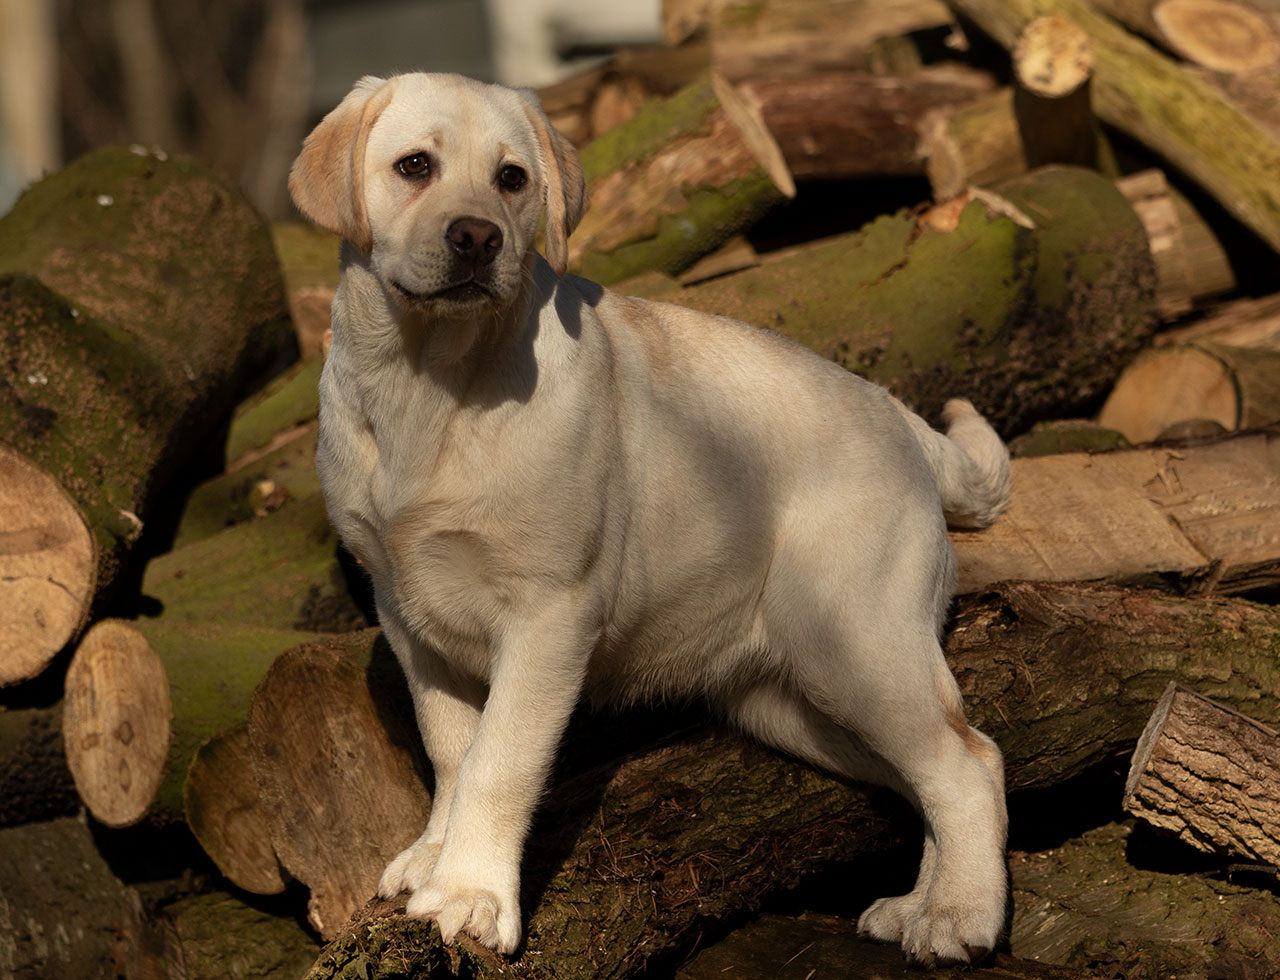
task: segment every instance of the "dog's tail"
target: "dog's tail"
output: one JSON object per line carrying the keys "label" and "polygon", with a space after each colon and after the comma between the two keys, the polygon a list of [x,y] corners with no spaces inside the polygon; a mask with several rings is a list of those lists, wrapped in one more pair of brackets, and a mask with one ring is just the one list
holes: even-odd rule
{"label": "dog's tail", "polygon": [[982,528],[991,524],[1007,507],[1011,494],[1011,477],[1008,451],[998,435],[968,400],[958,398],[947,401],[942,417],[947,426],[946,435],[933,429],[917,415],[904,406],[899,406],[912,428],[933,471],[947,522],[953,527]]}

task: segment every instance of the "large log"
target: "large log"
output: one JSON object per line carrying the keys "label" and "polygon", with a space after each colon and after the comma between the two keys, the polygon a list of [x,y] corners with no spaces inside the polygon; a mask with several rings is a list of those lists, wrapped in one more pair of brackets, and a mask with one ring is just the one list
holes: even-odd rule
{"label": "large log", "polygon": [[[373,902],[357,915],[315,965],[311,980],[340,976],[352,964],[371,970],[395,958],[409,975],[492,977],[624,977],[649,962],[656,970],[684,952],[716,923],[758,907],[766,894],[795,883],[813,870],[897,843],[912,824],[894,798],[853,789],[799,764],[721,732],[681,740],[557,782],[548,795],[526,853],[525,904],[530,913],[525,950],[510,962],[465,941],[446,952],[427,925],[404,918],[401,903]],[[1274,648],[1280,634],[1280,612],[1241,600],[1180,598],[1149,591],[1040,584],[1006,584],[960,602],[947,644],[948,659],[964,693],[972,721],[996,738],[1005,754],[1009,784],[1015,790],[1055,785],[1133,749],[1153,702],[1170,679],[1179,678],[1262,720],[1280,718]],[[422,821],[400,813],[410,837]],[[285,798],[281,806],[309,806]],[[346,774],[327,776],[334,787]],[[321,844],[343,848],[345,839]]]}
{"label": "large log", "polygon": [[100,607],[109,597],[163,488],[227,416],[238,393],[288,341],[291,334],[272,243],[265,222],[245,200],[211,172],[193,161],[104,148],[31,187],[0,222],[0,343],[7,352],[0,370],[0,429],[9,448],[47,475],[46,487],[61,486],[84,516],[74,521],[56,488],[37,491],[21,465],[0,465],[0,504],[0,532],[0,685],[30,677],[77,633],[96,598]]}
{"label": "large log", "polygon": [[1091,0],[1093,5],[1127,26],[1191,62],[1216,72],[1235,74],[1256,72],[1271,68],[1280,60],[1280,27],[1267,11],[1244,0]]}
{"label": "large log", "polygon": [[910,211],[879,218],[858,232],[814,245],[742,272],[680,290],[658,289],[646,295],[775,329],[856,372],[885,385],[927,417],[937,416],[946,397],[966,396],[1007,436],[1039,419],[1077,413],[1100,398],[1154,327],[1154,271],[1143,228],[1129,204],[1109,179],[1079,168],[1046,168],[998,186],[999,199],[986,196],[920,215]]}
{"label": "large log", "polygon": [[728,82],[715,73],[666,99],[652,101],[626,123],[613,128],[583,149],[580,157],[592,202],[569,243],[569,266],[586,277],[607,285],[650,270],[676,274],[751,224],[774,205],[795,194],[795,186],[778,147],[758,115]]}
{"label": "large log", "polygon": [[1280,250],[1280,199],[1274,194],[1274,175],[1280,171],[1280,140],[1207,83],[1083,0],[949,0],[951,6],[1009,49],[1027,23],[1039,15],[1052,14],[1073,22],[1089,34],[1097,57],[1093,78],[1093,108],[1100,119],[1143,143],[1201,185],[1238,220],[1275,249]]}
{"label": "large log", "polygon": [[1001,580],[1102,581],[1163,586],[1185,592],[1240,593],[1280,583],[1280,479],[1274,461],[1279,432],[1274,428],[1201,445],[1140,447],[1105,453],[1077,453],[1013,460],[1013,497],[1009,508],[992,527],[981,533],[951,533],[959,564],[959,592],[975,592]]}
{"label": "large log", "polygon": [[1125,810],[1206,853],[1245,858],[1280,870],[1280,735],[1276,730],[1178,684],[1171,682],[1152,714],[1134,752],[1123,798]]}

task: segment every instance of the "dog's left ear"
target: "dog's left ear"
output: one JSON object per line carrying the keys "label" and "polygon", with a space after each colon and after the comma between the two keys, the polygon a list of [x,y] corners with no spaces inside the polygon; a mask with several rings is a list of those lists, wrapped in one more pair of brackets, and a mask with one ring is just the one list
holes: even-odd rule
{"label": "dog's left ear", "polygon": [[586,189],[581,162],[573,144],[550,124],[534,92],[521,89],[520,94],[524,97],[526,113],[537,137],[544,178],[543,194],[546,211],[546,259],[558,275],[564,275],[568,266],[568,238],[583,216],[587,201]]}
{"label": "dog's left ear", "polygon": [[305,139],[302,150],[291,168],[288,184],[291,195],[299,210],[312,222],[343,237],[365,253],[372,251],[372,236],[364,204],[364,156],[370,129],[391,98],[392,82],[372,76],[366,76],[358,81],[350,93],[327,115]]}

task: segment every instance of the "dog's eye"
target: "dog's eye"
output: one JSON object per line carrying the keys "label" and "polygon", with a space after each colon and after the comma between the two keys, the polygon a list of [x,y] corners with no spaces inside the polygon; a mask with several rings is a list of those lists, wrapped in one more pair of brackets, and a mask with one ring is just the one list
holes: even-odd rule
{"label": "dog's eye", "polygon": [[404,176],[412,178],[421,178],[429,175],[431,167],[429,157],[423,153],[416,153],[399,160],[396,165],[398,172]]}
{"label": "dog's eye", "polygon": [[500,170],[498,176],[498,183],[501,188],[507,191],[517,191],[524,187],[527,181],[527,174],[522,168],[514,165],[507,165]]}

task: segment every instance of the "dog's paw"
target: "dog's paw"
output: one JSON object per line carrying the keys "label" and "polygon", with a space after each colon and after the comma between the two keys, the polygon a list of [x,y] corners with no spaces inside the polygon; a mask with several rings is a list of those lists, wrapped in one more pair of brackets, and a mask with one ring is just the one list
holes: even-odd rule
{"label": "dog's paw", "polygon": [[480,888],[450,888],[433,882],[414,892],[408,903],[406,911],[409,916],[434,920],[440,928],[443,941],[449,944],[461,931],[487,947],[504,954],[513,953],[521,940],[521,929],[518,902],[513,898],[503,899],[492,891]]}
{"label": "dog's paw", "polygon": [[880,941],[900,943],[909,961],[924,967],[975,963],[986,957],[995,946],[1001,926],[1003,915],[985,914],[981,910],[952,907],[931,907],[915,892],[910,894],[877,900],[859,917],[858,934]]}
{"label": "dog's paw", "polygon": [[441,852],[441,844],[426,841],[421,838],[412,845],[398,854],[385,869],[378,886],[378,896],[388,899],[406,891],[414,892],[427,884]]}
{"label": "dog's paw", "polygon": [[908,919],[918,914],[923,902],[921,896],[913,892],[905,895],[883,898],[872,903],[859,918],[857,928],[859,934],[868,938],[884,942],[901,942]]}

